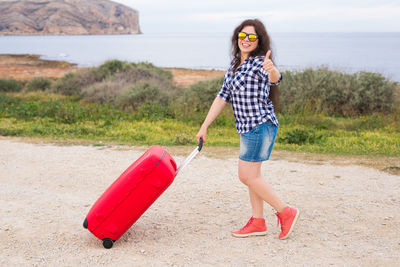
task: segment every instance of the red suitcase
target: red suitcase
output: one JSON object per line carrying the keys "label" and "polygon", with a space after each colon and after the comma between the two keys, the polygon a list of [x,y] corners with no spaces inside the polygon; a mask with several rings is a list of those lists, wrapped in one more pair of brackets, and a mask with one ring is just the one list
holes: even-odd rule
{"label": "red suitcase", "polygon": [[178,169],[174,160],[161,146],[153,146],[138,159],[126,170],[120,176],[100,197],[91,208],[84,221],[83,226],[89,230],[94,235],[102,241],[105,248],[111,248],[114,242],[120,238],[140,217],[168,187],[172,183],[178,172],[186,166],[190,161],[202,148],[202,139],[199,146],[195,149]]}

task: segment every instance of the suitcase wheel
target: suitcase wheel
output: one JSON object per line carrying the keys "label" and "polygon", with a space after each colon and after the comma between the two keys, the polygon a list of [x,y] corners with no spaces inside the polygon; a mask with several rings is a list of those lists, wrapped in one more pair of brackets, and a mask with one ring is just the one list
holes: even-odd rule
{"label": "suitcase wheel", "polygon": [[106,238],[102,240],[103,242],[103,244],[104,248],[108,249],[112,248],[114,242],[113,240],[109,238]]}
{"label": "suitcase wheel", "polygon": [[86,217],[83,224],[83,226],[86,230],[88,227],[88,222]]}

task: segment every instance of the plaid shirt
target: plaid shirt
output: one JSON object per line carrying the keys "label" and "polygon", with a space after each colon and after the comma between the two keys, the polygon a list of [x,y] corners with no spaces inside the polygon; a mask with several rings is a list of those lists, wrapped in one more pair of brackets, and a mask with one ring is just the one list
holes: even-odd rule
{"label": "plaid shirt", "polygon": [[259,56],[261,57],[251,57],[245,60],[242,65],[239,66],[234,74],[233,72],[235,61],[232,62],[231,66],[225,75],[223,84],[218,94],[218,96],[225,100],[227,103],[231,101],[235,119],[235,125],[238,133],[245,133],[249,131],[257,125],[268,121],[278,127],[279,125],[277,118],[275,114],[273,105],[270,99],[268,99],[270,86],[279,84],[282,79],[281,75],[277,83],[269,83],[268,74],[262,66],[265,57]]}

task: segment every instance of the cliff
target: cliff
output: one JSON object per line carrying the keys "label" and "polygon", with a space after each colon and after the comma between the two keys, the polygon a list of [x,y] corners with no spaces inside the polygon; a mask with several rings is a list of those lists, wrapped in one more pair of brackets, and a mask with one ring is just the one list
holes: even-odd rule
{"label": "cliff", "polygon": [[0,0],[0,35],[63,35],[100,34],[134,34],[141,33],[138,18],[138,11],[120,4],[106,0],[50,0],[46,1],[42,0],[20,1]]}

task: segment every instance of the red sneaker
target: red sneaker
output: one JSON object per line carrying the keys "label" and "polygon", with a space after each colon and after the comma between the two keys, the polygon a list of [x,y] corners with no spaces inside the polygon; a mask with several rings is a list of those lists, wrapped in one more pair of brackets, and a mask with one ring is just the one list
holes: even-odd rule
{"label": "red sneaker", "polygon": [[265,219],[261,218],[255,218],[251,217],[249,221],[247,223],[242,229],[232,232],[233,237],[239,237],[258,236],[266,235],[267,231],[267,228],[265,223]]}
{"label": "red sneaker", "polygon": [[281,226],[281,232],[279,235],[279,239],[284,239],[288,238],[291,233],[298,218],[299,214],[299,210],[294,208],[289,207],[285,207],[283,211],[280,213],[275,213],[278,218],[278,227],[280,222]]}

